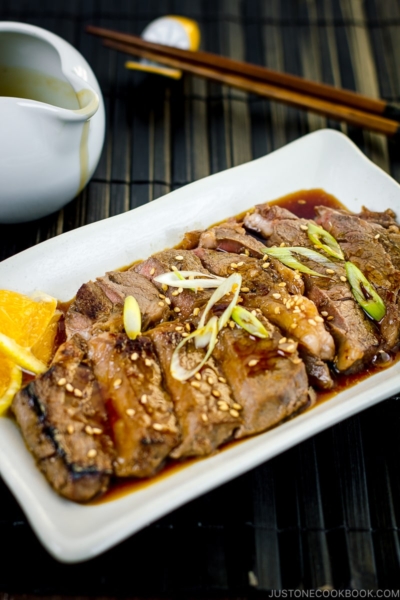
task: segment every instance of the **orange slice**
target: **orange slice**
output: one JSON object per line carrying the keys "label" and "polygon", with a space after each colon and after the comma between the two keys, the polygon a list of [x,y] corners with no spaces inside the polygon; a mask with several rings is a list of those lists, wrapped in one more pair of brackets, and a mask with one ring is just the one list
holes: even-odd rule
{"label": "orange slice", "polygon": [[11,404],[14,396],[21,387],[22,379],[22,371],[12,360],[8,359],[5,355],[1,354],[0,357],[0,416],[5,413]]}
{"label": "orange slice", "polygon": [[33,346],[42,336],[54,315],[57,305],[56,299],[44,294],[40,294],[33,298],[12,291],[4,290],[0,290],[0,332],[12,339],[20,345],[29,348]]}
{"label": "orange slice", "polygon": [[34,356],[48,366],[53,357],[55,348],[55,339],[58,332],[58,323],[62,314],[60,311],[56,311],[43,334],[36,343],[32,346],[31,350]]}

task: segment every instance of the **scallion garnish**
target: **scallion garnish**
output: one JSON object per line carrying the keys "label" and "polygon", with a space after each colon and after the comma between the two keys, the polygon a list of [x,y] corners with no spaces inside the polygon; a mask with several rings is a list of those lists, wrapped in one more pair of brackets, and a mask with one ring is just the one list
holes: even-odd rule
{"label": "scallion garnish", "polygon": [[334,237],[328,232],[323,228],[314,223],[310,222],[309,221],[307,233],[309,238],[312,243],[322,249],[328,254],[340,260],[344,260],[344,256],[342,251],[338,243]]}
{"label": "scallion garnish", "polygon": [[250,334],[263,339],[269,337],[268,331],[265,328],[262,323],[258,320],[256,316],[242,307],[237,305],[234,308],[231,315],[233,320],[242,328],[246,330]]}
{"label": "scallion garnish", "polygon": [[266,248],[262,251],[268,255],[277,259],[284,264],[289,267],[303,273],[319,277],[327,277],[309,268],[301,263],[293,256],[293,252],[299,254],[303,255],[315,261],[316,262],[326,264],[331,262],[327,258],[312,250],[300,247],[274,247],[270,248]]}
{"label": "scallion garnish", "polygon": [[128,337],[133,340],[140,334],[141,330],[141,315],[140,308],[138,304],[136,299],[132,296],[127,296],[124,302],[123,315],[123,319],[125,331]]}
{"label": "scallion garnish", "polygon": [[[194,287],[211,288],[217,288],[224,279],[225,278],[218,277],[212,274],[207,274],[195,271],[171,271],[162,274],[154,278],[154,281],[161,284],[165,284],[172,287],[181,287],[184,289],[193,289]],[[199,279],[186,279],[186,277],[199,277]]]}
{"label": "scallion garnish", "polygon": [[347,278],[350,284],[354,296],[356,300],[366,313],[376,321],[380,321],[386,313],[386,307],[381,297],[377,293],[375,289],[359,269],[351,262],[346,262],[345,265]]}

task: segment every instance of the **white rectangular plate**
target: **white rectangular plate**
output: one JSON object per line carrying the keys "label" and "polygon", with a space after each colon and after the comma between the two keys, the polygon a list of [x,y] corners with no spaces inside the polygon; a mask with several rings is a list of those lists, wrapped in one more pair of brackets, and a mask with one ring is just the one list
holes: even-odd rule
{"label": "white rectangular plate", "polygon": [[[129,212],[70,232],[45,242],[0,263],[0,287],[27,293],[39,288],[64,301],[73,297],[81,284],[112,269],[125,265],[176,244],[187,230],[204,228],[255,205],[301,189],[322,188],[334,195],[351,210],[357,211],[364,205],[371,209],[382,210],[389,208],[400,212],[400,187],[396,182],[374,165],[343,135],[330,130],[323,130],[311,134],[265,157],[207,178],[178,190],[158,200]],[[94,557],[178,506],[237,476],[320,431],[386,398],[400,390],[400,362],[389,369],[373,376],[302,415],[270,431],[250,439],[219,454],[195,463],[142,489],[107,503],[85,506],[66,501],[54,493],[39,471],[24,444],[18,429],[11,419],[0,419],[0,473],[21,505],[38,536],[51,554],[61,561],[74,562]]]}

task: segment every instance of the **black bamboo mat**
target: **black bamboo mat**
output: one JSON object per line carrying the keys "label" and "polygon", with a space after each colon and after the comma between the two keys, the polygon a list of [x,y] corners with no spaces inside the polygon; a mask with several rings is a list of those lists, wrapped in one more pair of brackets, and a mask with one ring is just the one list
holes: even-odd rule
{"label": "black bamboo mat", "polygon": [[[313,130],[328,126],[342,130],[377,164],[400,181],[400,146],[391,145],[385,138],[191,77],[177,82],[125,71],[124,57],[102,48],[99,41],[84,34],[84,26],[90,23],[139,34],[149,21],[164,14],[178,14],[197,19],[201,27],[202,48],[400,102],[400,4],[398,0],[146,0],[41,0],[0,0],[0,19],[23,21],[47,28],[77,46],[91,64],[103,90],[107,113],[107,137],[102,158],[93,178],[81,195],[57,214],[27,225],[0,226],[0,260],[62,232],[132,209],[195,180],[264,155]],[[79,565],[63,565],[50,558],[32,532],[22,512],[5,485],[0,480],[0,596],[60,596],[245,598],[262,596],[270,589],[398,589],[400,582],[400,395],[380,404],[320,434],[237,479],[180,508],[98,558]]]}

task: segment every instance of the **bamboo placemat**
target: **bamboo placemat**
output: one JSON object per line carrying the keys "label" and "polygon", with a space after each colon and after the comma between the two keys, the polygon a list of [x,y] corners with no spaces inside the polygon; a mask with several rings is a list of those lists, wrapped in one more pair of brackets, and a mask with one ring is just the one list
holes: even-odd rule
{"label": "bamboo placemat", "polygon": [[[78,197],[57,214],[30,224],[0,226],[0,260],[63,232],[134,208],[195,180],[264,155],[313,130],[326,126],[342,130],[377,164],[400,181],[399,146],[391,145],[385,138],[198,79],[189,77],[177,82],[125,71],[123,57],[101,47],[99,41],[84,34],[84,26],[89,23],[139,34],[149,21],[164,14],[181,14],[198,20],[204,49],[400,102],[400,3],[396,0],[247,0],[134,0],[72,0],[32,2],[21,0],[1,0],[0,19],[23,21],[52,30],[79,48],[94,69],[104,94],[107,113],[107,136],[102,158],[91,182]],[[398,589],[400,582],[400,443],[400,397],[395,397],[312,438],[258,468],[173,512],[102,556],[81,565],[65,566],[53,560],[40,545],[11,494],[0,480],[0,595],[12,599],[14,595],[136,597],[262,597],[270,589]]]}

